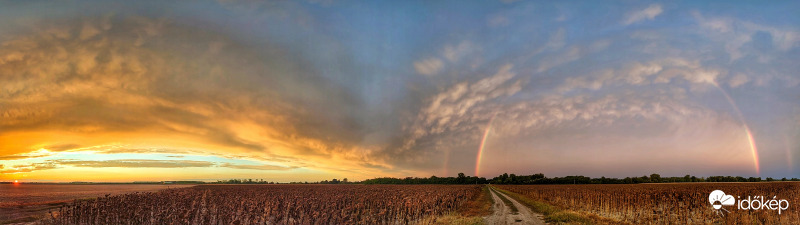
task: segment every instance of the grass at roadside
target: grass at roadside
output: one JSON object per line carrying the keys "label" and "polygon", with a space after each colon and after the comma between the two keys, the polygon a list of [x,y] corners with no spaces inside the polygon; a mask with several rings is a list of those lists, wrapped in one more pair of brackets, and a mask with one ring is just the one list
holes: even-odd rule
{"label": "grass at roadside", "polygon": [[466,203],[466,204],[459,213],[464,216],[473,217],[471,216],[476,216],[480,217],[485,216],[492,214],[492,210],[491,207],[493,202],[492,201],[491,193],[489,193],[489,186],[483,186],[480,194],[470,201]]}
{"label": "grass at roadside", "polygon": [[593,215],[587,215],[572,211],[561,209],[557,207],[540,201],[536,201],[522,195],[495,187],[492,188],[503,193],[525,205],[535,212],[540,213],[544,216],[545,222],[552,224],[615,224],[620,223],[610,219]]}
{"label": "grass at roadside", "polygon": [[491,214],[492,199],[489,187],[484,185],[480,194],[470,201],[466,203],[462,209],[457,212],[447,214],[437,217],[434,224],[483,224],[483,217]]}
{"label": "grass at roadside", "polygon": [[482,217],[478,216],[464,216],[457,213],[450,213],[436,217],[435,222],[425,221],[421,221],[417,224],[425,224],[446,225],[452,224],[465,225],[479,225],[484,224]]}

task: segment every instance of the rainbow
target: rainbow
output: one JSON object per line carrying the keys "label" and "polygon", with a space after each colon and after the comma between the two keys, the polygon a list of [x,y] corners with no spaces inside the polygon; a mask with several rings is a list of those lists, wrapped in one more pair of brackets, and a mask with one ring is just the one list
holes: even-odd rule
{"label": "rainbow", "polygon": [[480,143],[476,161],[475,172],[475,177],[479,176],[479,174],[480,164],[482,159],[482,155],[484,151],[486,142],[488,138],[492,123],[495,118],[494,114],[489,121],[483,135],[482,139]]}
{"label": "rainbow", "polygon": [[789,172],[793,172],[794,170],[793,163],[794,159],[792,154],[791,145],[789,144],[789,140],[786,134],[783,135],[783,140],[785,149],[786,159],[788,167]]}
{"label": "rainbow", "polygon": [[[711,82],[717,89],[721,91],[736,112],[739,119],[743,126],[747,139],[752,156],[754,165],[754,168],[757,175],[760,175],[760,168],[758,155],[758,151],[752,132],[747,124],[744,119],[744,117],[739,108],[727,92],[715,82]],[[493,121],[495,118],[494,114],[489,121],[484,132],[479,148],[476,161],[475,172],[475,176],[479,176],[480,165],[483,153],[485,151],[485,147]]]}
{"label": "rainbow", "polygon": [[739,109],[735,102],[725,90],[716,82],[712,82],[713,85],[719,89],[726,98],[728,102],[729,102],[736,112],[741,123],[743,124],[744,130],[747,136],[749,145],[754,163],[755,171],[757,175],[760,175],[760,168],[758,154],[758,150],[751,131],[749,127],[745,121],[743,115]]}

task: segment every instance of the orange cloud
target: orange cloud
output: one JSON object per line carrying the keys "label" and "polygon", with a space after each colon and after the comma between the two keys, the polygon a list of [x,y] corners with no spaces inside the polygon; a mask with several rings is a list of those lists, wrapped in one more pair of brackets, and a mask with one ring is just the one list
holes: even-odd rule
{"label": "orange cloud", "polygon": [[[100,154],[147,153],[188,153],[199,155],[213,155],[234,156],[288,164],[289,168],[310,167],[362,170],[381,176],[385,171],[361,167],[353,161],[383,164],[370,157],[372,147],[359,146],[357,130],[347,129],[352,123],[345,112],[313,110],[313,108],[331,104],[342,105],[352,104],[345,89],[332,87],[320,78],[306,76],[308,70],[282,54],[255,52],[219,33],[187,27],[166,20],[127,16],[106,16],[108,17],[57,21],[41,21],[31,29],[0,42],[0,74],[9,74],[1,78],[0,104],[5,105],[0,111],[0,160],[23,160],[38,157],[29,154],[42,148],[53,152],[92,151]],[[170,168],[190,166],[210,166],[209,162],[89,161],[79,159],[75,161],[61,161],[60,165],[84,167],[151,167]],[[223,167],[236,168],[281,170],[285,168],[263,166],[257,167],[224,164]],[[329,101],[330,96],[345,102]],[[18,169],[17,173],[36,170]],[[151,146],[145,148],[123,146]]]}

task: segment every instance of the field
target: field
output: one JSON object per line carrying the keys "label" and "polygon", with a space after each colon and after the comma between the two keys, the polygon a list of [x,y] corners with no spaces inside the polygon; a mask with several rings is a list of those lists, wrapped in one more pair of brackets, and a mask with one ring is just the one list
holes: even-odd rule
{"label": "field", "polygon": [[97,184],[89,185],[65,184],[0,184],[0,224],[12,222],[22,222],[35,220],[47,214],[48,210],[58,209],[62,205],[75,199],[83,199],[134,192],[142,192],[153,191],[170,188],[188,187],[192,185],[123,185],[119,184],[109,185],[101,185]]}
{"label": "field", "polygon": [[437,216],[454,212],[481,194],[482,188],[478,185],[203,185],[190,188],[163,190],[156,193],[134,193],[105,197],[84,201],[78,201],[60,209],[47,223],[60,224],[254,224],[404,224],[415,223],[426,224],[433,223]]}
{"label": "field", "polygon": [[579,214],[585,216],[597,216],[607,218],[616,223],[645,224],[701,224],[712,223],[735,224],[797,224],[800,219],[800,211],[797,206],[793,205],[779,215],[777,211],[771,210],[738,210],[736,205],[724,207],[730,212],[722,216],[717,214],[708,200],[710,193],[714,190],[723,190],[726,194],[734,196],[764,196],[769,200],[775,197],[779,199],[786,199],[791,204],[796,204],[800,203],[800,182],[771,182],[769,183],[713,183],[635,184],[569,185],[495,185],[497,188],[515,193],[520,197],[548,204],[562,210]]}
{"label": "field", "polygon": [[[313,185],[282,185],[205,185],[191,186],[139,185],[35,185],[1,186],[0,199],[0,224],[11,222],[29,222],[39,217],[44,224],[447,224],[451,223],[468,224],[479,223],[495,210],[492,198],[487,185]],[[643,184],[557,185],[491,185],[498,195],[505,192],[508,196],[510,211],[516,211],[510,202],[529,206],[535,212],[541,213],[548,223],[650,224],[796,224],[800,219],[800,212],[795,204],[800,203],[800,182],[763,182],[759,183],[689,183]],[[739,199],[743,196],[764,196],[769,199],[786,199],[791,205],[779,215],[775,210],[739,210],[735,205],[723,207],[729,211],[720,216],[708,201],[709,195],[714,190],[720,190]],[[24,220],[12,218],[24,216]]]}

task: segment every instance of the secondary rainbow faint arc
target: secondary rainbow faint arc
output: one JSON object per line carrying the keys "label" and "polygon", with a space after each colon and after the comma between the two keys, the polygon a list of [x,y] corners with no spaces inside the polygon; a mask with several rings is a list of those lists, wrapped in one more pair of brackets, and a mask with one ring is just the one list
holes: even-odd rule
{"label": "secondary rainbow faint arc", "polygon": [[495,119],[496,114],[491,117],[491,118],[488,123],[480,144],[477,156],[475,170],[475,177],[479,176],[479,172],[481,160],[482,160],[482,155],[484,151],[486,142],[494,119]]}
{"label": "secondary rainbow faint arc", "polygon": [[[739,119],[743,126],[751,152],[754,164],[755,171],[757,175],[760,175],[760,168],[758,154],[758,150],[753,136],[751,131],[749,127],[745,121],[743,115],[736,104],[727,92],[722,88],[715,82],[710,82],[719,89],[726,98],[726,99],[736,112]],[[496,115],[493,115],[489,121],[482,137],[477,156],[475,170],[475,176],[479,176],[480,165],[486,142],[491,129],[491,127]]]}
{"label": "secondary rainbow faint arc", "polygon": [[736,104],[727,92],[716,82],[712,82],[713,85],[719,89],[726,98],[728,102],[732,105],[743,126],[748,139],[748,141],[752,156],[753,157],[755,170],[757,175],[760,175],[760,168],[758,155],[758,151],[751,131],[749,127],[745,121],[743,115]]}

